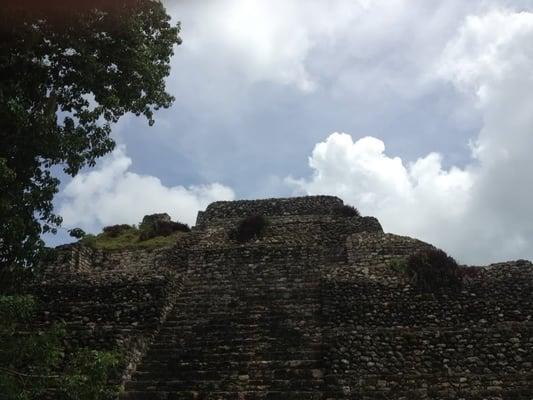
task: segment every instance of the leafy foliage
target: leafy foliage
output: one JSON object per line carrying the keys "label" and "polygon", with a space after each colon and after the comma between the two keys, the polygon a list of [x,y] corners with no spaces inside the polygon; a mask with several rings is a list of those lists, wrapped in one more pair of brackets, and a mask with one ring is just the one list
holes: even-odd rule
{"label": "leafy foliage", "polygon": [[30,324],[35,317],[36,304],[34,297],[18,295],[14,296],[0,296],[0,400],[32,400],[42,395],[47,391],[54,390],[55,398],[67,400],[96,400],[108,398],[111,393],[118,390],[108,383],[110,374],[120,361],[118,355],[111,352],[100,352],[86,349],[82,349],[69,357],[65,355],[63,344],[65,330],[63,325],[56,324],[47,329],[35,331]]}
{"label": "leafy foliage", "polygon": [[0,16],[0,144],[0,241],[0,267],[14,264],[35,265],[43,245],[40,234],[54,232],[62,219],[53,212],[52,200],[58,189],[59,180],[52,175],[52,167],[60,166],[65,173],[74,177],[83,166],[94,166],[96,159],[111,151],[115,144],[110,137],[111,125],[127,112],[145,116],[152,126],[155,109],[170,106],[174,98],[165,91],[165,78],[169,73],[174,44],[180,44],[179,25],[173,26],[161,2],[152,0],[79,0],[17,1],[3,1]]}
{"label": "leafy foliage", "polygon": [[261,238],[265,230],[268,225],[268,220],[264,216],[258,215],[255,215],[244,218],[238,225],[236,229],[233,234],[234,238],[239,242],[242,243],[249,241],[253,239],[257,239]]}
{"label": "leafy foliage", "polygon": [[62,389],[63,396],[70,400],[90,400],[109,399],[116,398],[118,387],[109,384],[108,379],[111,372],[120,364],[120,358],[116,352],[103,352],[84,348],[79,350],[73,358],[68,364],[66,370],[66,379],[62,380]]}
{"label": "leafy foliage", "polygon": [[74,238],[80,239],[84,237],[86,235],[85,231],[80,228],[73,228],[68,231],[70,236]]}
{"label": "leafy foliage", "polygon": [[354,207],[349,205],[341,205],[343,206],[336,207],[334,211],[336,215],[347,217],[356,217],[360,216],[360,214],[358,210]]}
{"label": "leafy foliage", "polygon": [[416,288],[422,291],[429,292],[433,292],[439,289],[459,289],[462,285],[461,271],[455,260],[443,251],[438,249],[424,249],[412,255],[407,259],[406,268],[407,275]]}

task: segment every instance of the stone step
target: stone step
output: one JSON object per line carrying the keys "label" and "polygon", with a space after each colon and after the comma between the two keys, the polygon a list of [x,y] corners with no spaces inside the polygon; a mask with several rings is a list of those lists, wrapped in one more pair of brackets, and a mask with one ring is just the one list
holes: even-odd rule
{"label": "stone step", "polygon": [[[184,294],[206,293],[225,293],[235,291],[250,291],[261,288],[269,291],[310,288],[318,290],[321,286],[321,279],[319,275],[313,276],[304,276],[299,274],[296,276],[284,275],[280,274],[277,276],[266,276],[262,274],[260,276],[251,278],[231,276],[223,277],[209,277],[203,276],[198,278],[198,282],[189,282],[190,286],[186,286],[182,289]],[[216,285],[217,279],[220,284]],[[198,289],[197,291],[191,288]]]}
{"label": "stone step", "polygon": [[132,380],[136,381],[166,379],[170,377],[178,377],[181,379],[219,379],[233,375],[246,374],[256,379],[260,377],[264,378],[268,377],[274,379],[289,379],[296,378],[317,380],[322,378],[324,374],[320,368],[303,367],[293,367],[283,368],[279,367],[271,368],[252,366],[246,363],[240,365],[236,363],[231,364],[225,369],[215,369],[208,362],[204,365],[185,365],[179,364],[168,363],[157,366],[153,365],[145,366],[146,370],[141,370],[134,372]]}
{"label": "stone step", "polygon": [[320,350],[319,337],[315,336],[311,337],[303,335],[294,336],[294,333],[289,332],[287,335],[293,335],[292,337],[283,338],[279,335],[275,336],[272,334],[258,334],[254,337],[247,338],[242,336],[232,339],[222,339],[211,336],[204,336],[204,340],[192,337],[170,338],[163,340],[158,340],[150,347],[159,353],[163,351],[175,349],[176,350],[203,349],[209,349],[210,352],[214,349],[219,349],[223,352],[227,352],[242,347],[263,347],[274,348],[279,344],[283,345],[286,350],[290,352],[297,351],[302,348],[310,350]]}
{"label": "stone step", "polygon": [[167,321],[167,326],[180,326],[186,323],[201,323],[218,321],[219,324],[245,325],[262,321],[277,320],[281,321],[288,320],[292,320],[305,317],[311,317],[318,318],[320,315],[320,307],[315,305],[303,305],[299,308],[273,305],[271,311],[250,311],[243,307],[229,305],[213,304],[202,307],[195,306],[193,310],[180,310],[180,312],[168,317],[171,319]]}
{"label": "stone step", "polygon": [[[188,276],[188,282],[196,285],[200,288],[210,287],[218,290],[219,288],[245,287],[242,283],[253,283],[258,285],[272,287],[294,284],[309,286],[313,286],[320,281],[320,272],[304,273],[300,270],[296,271],[266,271],[262,271],[253,271],[248,274],[233,274],[228,272],[214,275],[208,273]],[[184,290],[190,290],[190,286],[184,286]],[[220,287],[215,283],[220,281]]]}
{"label": "stone step", "polygon": [[238,323],[230,320],[217,323],[202,320],[179,324],[166,324],[160,332],[160,337],[165,338],[166,336],[175,337],[177,336],[188,337],[192,336],[197,337],[200,329],[202,332],[202,337],[211,336],[214,334],[226,334],[231,337],[243,337],[263,334],[267,335],[276,332],[282,332],[286,330],[295,331],[302,330],[304,327],[308,332],[311,327],[316,328],[315,333],[321,331],[318,327],[306,318],[313,317],[313,315],[298,316],[298,320],[288,320],[286,318],[255,319],[251,321],[239,321]]}
{"label": "stone step", "polygon": [[[193,370],[228,370],[233,369],[256,370],[272,369],[273,370],[295,368],[320,369],[322,364],[321,360],[309,359],[304,360],[294,359],[289,360],[253,360],[240,362],[228,360],[215,362],[206,362],[199,360],[195,360],[187,362],[179,361],[174,362],[182,371]],[[150,372],[143,372],[139,370],[136,372],[150,373],[156,370],[163,370],[168,368],[169,360],[163,360],[159,361],[152,358],[145,360],[142,365],[144,371]]]}
{"label": "stone step", "polygon": [[244,282],[242,288],[229,288],[225,290],[211,289],[200,290],[189,293],[185,292],[183,294],[188,299],[194,299],[224,296],[237,296],[248,297],[252,299],[266,295],[272,297],[279,295],[291,294],[291,293],[303,295],[307,294],[310,292],[319,292],[317,285],[309,286],[307,285],[303,286],[299,285],[290,287],[277,288],[277,289],[267,286],[257,286],[249,283],[246,287]]}
{"label": "stone step", "polygon": [[[235,342],[241,340],[254,340],[254,338],[270,338],[273,340],[285,337],[290,334],[296,339],[295,335],[299,337],[307,337],[311,334],[315,337],[319,336],[321,331],[318,327],[311,325],[273,324],[269,327],[268,325],[258,325],[246,327],[214,327],[208,324],[198,324],[180,328],[165,328],[156,342],[167,343],[174,343],[185,340],[193,342],[202,341],[215,342],[227,340]],[[224,335],[227,339],[220,337]]]}
{"label": "stone step", "polygon": [[246,326],[250,324],[264,323],[272,321],[289,321],[306,317],[319,317],[319,307],[308,307],[310,308],[293,310],[290,308],[275,311],[279,314],[267,313],[254,313],[249,314],[246,310],[231,310],[229,309],[224,312],[209,312],[201,314],[194,318],[194,313],[190,313],[172,316],[172,319],[166,321],[165,327],[180,327],[187,323],[200,324],[208,321],[212,323],[216,321],[221,325]]}
{"label": "stone step", "polygon": [[168,321],[165,326],[172,327],[180,327],[186,324],[191,324],[195,325],[209,323],[221,325],[246,326],[250,324],[265,323],[270,321],[274,322],[293,321],[311,317],[317,319],[320,315],[320,311],[319,307],[312,307],[296,309],[290,308],[277,308],[270,313],[257,313],[249,314],[246,309],[231,308],[226,306],[222,310],[220,306],[214,311],[212,307],[207,307],[202,311],[198,310],[197,312],[203,312],[194,318],[195,313],[188,312],[178,315],[174,315],[172,320]]}
{"label": "stone step", "polygon": [[171,391],[155,391],[138,390],[125,392],[120,395],[120,400],[311,400],[334,399],[339,397],[331,397],[319,391],[292,391],[288,392],[276,391],[212,391],[207,392],[193,391],[181,391],[177,392]]}
{"label": "stone step", "polygon": [[[169,316],[168,325],[190,321],[211,321],[218,320],[219,323],[246,324],[259,320],[271,319],[290,320],[304,316],[308,316],[319,317],[321,309],[318,304],[307,303],[303,303],[300,307],[296,307],[278,302],[264,302],[259,305],[261,309],[240,300],[235,302],[229,302],[225,304],[218,303],[208,304],[204,306],[195,306],[188,309],[183,308]],[[268,307],[268,309],[263,309],[263,307]],[[201,312],[201,314],[196,313]]]}
{"label": "stone step", "polygon": [[306,290],[298,291],[292,290],[274,293],[269,293],[264,291],[258,290],[258,294],[241,294],[226,293],[218,295],[210,293],[203,295],[192,295],[185,300],[176,303],[177,306],[188,306],[195,305],[199,300],[202,305],[211,301],[217,302],[221,301],[230,301],[245,300],[250,301],[249,306],[260,306],[261,304],[280,303],[288,303],[288,299],[300,299],[305,302],[313,299],[313,293],[310,293],[310,290]]}
{"label": "stone step", "polygon": [[[241,350],[233,352],[226,351],[224,352],[206,352],[205,349],[200,348],[199,351],[190,351],[186,349],[181,350],[171,349],[160,349],[159,355],[155,355],[155,350],[145,357],[145,361],[155,360],[159,361],[164,360],[179,360],[188,363],[192,361],[211,362],[221,362],[225,361],[238,362],[248,362],[256,360],[267,361],[280,361],[303,360],[320,360],[322,352],[316,351],[302,351],[298,352],[284,351],[274,351],[270,350],[245,352]],[[139,369],[143,368],[141,363]]]}
{"label": "stone step", "polygon": [[267,347],[271,347],[281,343],[286,347],[289,343],[278,336],[272,334],[272,332],[265,332],[247,336],[240,336],[233,338],[224,339],[219,337],[206,335],[204,339],[200,338],[196,338],[174,337],[170,335],[158,338],[156,343],[154,343],[152,348],[157,350],[169,348],[177,348],[175,349],[202,347],[211,349],[216,348],[231,350],[229,349],[250,346],[260,346],[264,344]]}
{"label": "stone step", "polygon": [[248,374],[243,374],[232,378],[229,376],[206,376],[206,378],[182,377],[170,380],[161,379],[156,381],[149,380],[145,381],[130,381],[125,384],[125,391],[151,390],[178,391],[187,391],[198,390],[202,391],[217,390],[234,390],[238,389],[251,390],[260,390],[264,389],[285,391],[314,390],[321,390],[323,386],[323,380],[301,379],[290,377],[287,379],[274,379],[267,377],[264,379],[253,379]]}
{"label": "stone step", "polygon": [[223,265],[205,265],[199,274],[187,277],[179,299],[130,381],[126,383],[126,391],[120,399],[127,400],[216,399],[322,399],[320,391],[324,386],[319,321],[321,306],[317,299],[320,293],[320,276],[306,265],[287,268],[287,260],[283,259],[278,262],[267,260],[263,263],[253,263],[244,270],[230,269],[222,273],[211,274],[210,271],[225,270]]}

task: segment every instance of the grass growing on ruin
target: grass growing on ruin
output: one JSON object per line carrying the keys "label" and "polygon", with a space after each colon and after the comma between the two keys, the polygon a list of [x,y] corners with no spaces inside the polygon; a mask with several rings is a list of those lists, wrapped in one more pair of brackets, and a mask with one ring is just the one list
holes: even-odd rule
{"label": "grass growing on ruin", "polygon": [[142,233],[142,231],[134,226],[130,226],[129,228],[123,229],[117,234],[110,234],[110,232],[103,232],[97,235],[87,235],[79,242],[89,247],[105,250],[115,250],[129,248],[142,248],[146,249],[163,247],[172,245],[176,242],[178,238],[187,233],[181,232],[176,232],[167,236],[158,236],[145,240],[139,240]]}

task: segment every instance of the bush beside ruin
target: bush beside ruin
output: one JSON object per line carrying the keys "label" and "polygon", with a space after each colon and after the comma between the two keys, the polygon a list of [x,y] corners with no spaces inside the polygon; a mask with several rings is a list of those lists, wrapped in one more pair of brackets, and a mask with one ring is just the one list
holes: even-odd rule
{"label": "bush beside ruin", "polygon": [[236,229],[233,233],[234,238],[237,242],[242,243],[247,242],[253,239],[260,239],[263,235],[265,230],[268,225],[268,220],[264,216],[258,215],[254,215],[245,218],[240,221]]}
{"label": "bush beside ruin", "polygon": [[460,268],[454,259],[441,250],[437,249],[424,249],[410,256],[407,260],[405,266],[405,271],[410,282],[414,287],[421,291],[428,292],[434,292],[443,289],[450,289],[455,290],[461,288],[462,284],[462,273]]}
{"label": "bush beside ruin", "polygon": [[341,205],[343,206],[336,207],[334,210],[334,214],[345,217],[359,217],[360,215],[359,211],[355,207],[348,205]]}

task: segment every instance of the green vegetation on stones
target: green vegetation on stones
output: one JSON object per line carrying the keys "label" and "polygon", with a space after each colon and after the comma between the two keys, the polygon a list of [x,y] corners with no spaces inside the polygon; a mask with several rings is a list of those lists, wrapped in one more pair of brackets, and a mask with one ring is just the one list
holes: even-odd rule
{"label": "green vegetation on stones", "polygon": [[128,229],[124,229],[118,234],[106,232],[105,231],[97,235],[87,235],[79,241],[82,244],[92,248],[106,250],[114,250],[132,248],[142,248],[147,249],[164,247],[173,245],[184,233],[182,232],[175,232],[167,236],[158,236],[152,237],[146,240],[141,240],[142,230],[130,225]]}
{"label": "green vegetation on stones", "polygon": [[401,275],[406,275],[407,273],[407,262],[405,258],[398,258],[393,260],[389,263],[389,267],[394,271],[400,274]]}

